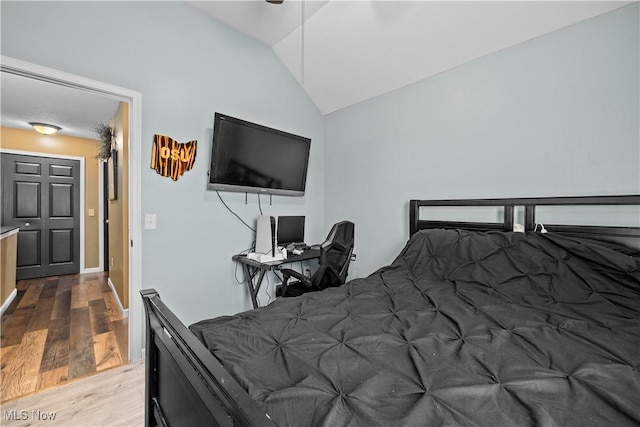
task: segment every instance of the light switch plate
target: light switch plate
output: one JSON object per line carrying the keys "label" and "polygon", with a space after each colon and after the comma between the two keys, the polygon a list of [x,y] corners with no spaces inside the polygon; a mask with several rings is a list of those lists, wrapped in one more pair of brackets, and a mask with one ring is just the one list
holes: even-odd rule
{"label": "light switch plate", "polygon": [[95,210],[93,209],[88,209],[88,216],[91,217],[95,216]]}
{"label": "light switch plate", "polygon": [[148,230],[152,230],[156,229],[157,221],[157,215],[155,214],[145,214],[144,227],[144,228]]}

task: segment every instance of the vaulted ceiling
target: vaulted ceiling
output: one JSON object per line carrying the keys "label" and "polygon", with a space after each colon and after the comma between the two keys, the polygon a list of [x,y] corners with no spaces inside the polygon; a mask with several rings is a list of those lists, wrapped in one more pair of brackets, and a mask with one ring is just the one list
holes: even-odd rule
{"label": "vaulted ceiling", "polygon": [[186,1],[190,5],[271,47],[324,114],[329,113],[437,74],[472,60],[626,5],[630,1],[410,1],[286,0],[281,4],[270,4],[263,0],[247,1]]}
{"label": "vaulted ceiling", "polygon": [[[185,1],[201,11],[272,48],[322,112],[326,114],[404,86],[455,67],[472,60],[558,29],[632,3],[628,1],[414,1],[285,0],[278,6],[262,0],[237,0],[233,1]],[[1,122],[3,126],[27,128],[30,120],[50,122],[63,127],[62,134],[95,139],[94,124],[111,120],[119,102],[115,100],[23,77],[2,73]]]}

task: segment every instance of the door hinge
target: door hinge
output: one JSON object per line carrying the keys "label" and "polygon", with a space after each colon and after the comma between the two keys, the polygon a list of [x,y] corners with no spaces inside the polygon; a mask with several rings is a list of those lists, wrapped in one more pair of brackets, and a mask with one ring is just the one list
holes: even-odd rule
{"label": "door hinge", "polygon": [[130,240],[130,246],[133,247],[133,240]]}

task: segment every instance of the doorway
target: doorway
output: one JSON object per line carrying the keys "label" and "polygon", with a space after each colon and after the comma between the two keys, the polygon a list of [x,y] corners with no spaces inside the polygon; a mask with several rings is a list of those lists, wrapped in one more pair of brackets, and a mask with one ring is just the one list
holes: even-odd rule
{"label": "doorway", "polygon": [[[17,251],[19,279],[15,284],[16,296],[3,313],[2,324],[2,400],[13,399],[65,383],[128,362],[128,320],[110,283],[109,276],[90,266],[96,265],[99,234],[96,217],[85,217],[82,213],[99,208],[100,190],[99,161],[94,158],[95,141],[63,136],[47,137],[44,144],[37,144],[39,138],[30,130],[3,128],[3,145],[14,148],[0,150],[3,162],[3,223],[19,226]],[[55,158],[45,152],[16,151],[15,148],[48,150],[55,145],[71,154],[81,154],[85,157]],[[88,249],[81,269],[76,257],[75,268],[66,261],[78,253],[79,242],[86,242],[80,253]],[[56,232],[76,242],[74,246],[59,245],[54,240]],[[81,218],[94,223],[78,227]],[[18,239],[26,235],[26,245]]]}
{"label": "doorway", "polygon": [[120,100],[129,104],[129,138],[127,142],[129,146],[129,153],[128,162],[120,166],[128,168],[129,180],[127,200],[128,204],[128,224],[127,243],[129,247],[128,267],[126,273],[128,277],[129,317],[129,342],[128,346],[129,360],[134,361],[140,360],[144,356],[143,344],[144,318],[142,302],[139,293],[141,289],[141,231],[140,227],[141,209],[140,185],[141,133],[141,94],[138,92],[38,65],[3,56],[0,66],[1,72],[18,75],[50,83]]}

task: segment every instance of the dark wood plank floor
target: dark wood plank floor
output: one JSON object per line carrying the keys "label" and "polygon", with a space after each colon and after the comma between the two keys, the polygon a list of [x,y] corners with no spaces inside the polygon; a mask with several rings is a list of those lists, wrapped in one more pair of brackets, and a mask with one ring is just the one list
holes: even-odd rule
{"label": "dark wood plank floor", "polygon": [[3,402],[128,362],[128,319],[122,317],[115,297],[107,283],[108,273],[59,276],[38,279],[24,280],[17,282],[17,296],[2,316],[0,356],[1,393],[0,400]]}

